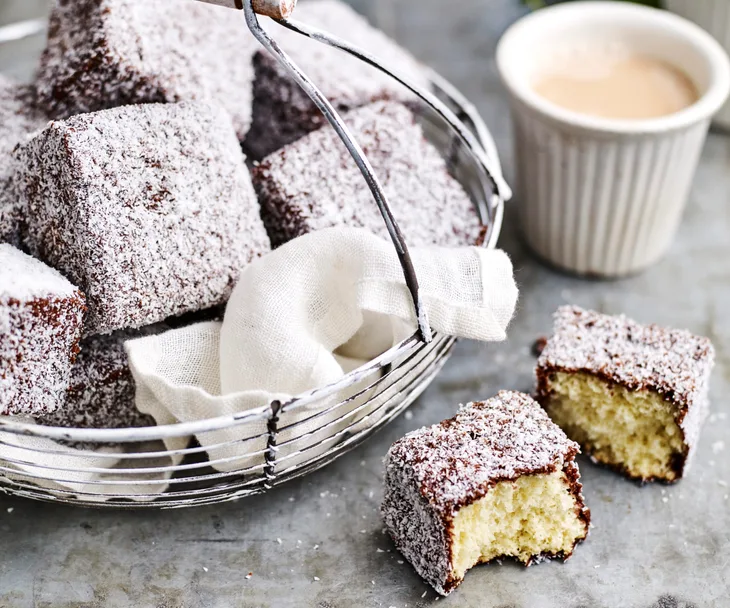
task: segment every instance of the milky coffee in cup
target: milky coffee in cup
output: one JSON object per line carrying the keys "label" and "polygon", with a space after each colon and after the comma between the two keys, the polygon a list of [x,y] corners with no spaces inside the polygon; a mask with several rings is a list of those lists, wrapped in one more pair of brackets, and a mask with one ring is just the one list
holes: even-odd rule
{"label": "milky coffee in cup", "polygon": [[583,49],[568,57],[564,56],[552,66],[546,67],[534,81],[533,87],[536,93],[551,102],[564,108],[584,114],[611,119],[650,119],[675,113],[695,103],[699,97],[698,91],[687,75],[667,62],[646,56],[608,51]]}

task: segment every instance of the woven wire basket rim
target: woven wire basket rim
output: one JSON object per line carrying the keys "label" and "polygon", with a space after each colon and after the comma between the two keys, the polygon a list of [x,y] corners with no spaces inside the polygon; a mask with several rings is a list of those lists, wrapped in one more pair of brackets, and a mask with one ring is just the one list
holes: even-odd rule
{"label": "woven wire basket rim", "polygon": [[[32,424],[12,417],[0,416],[0,430],[13,434],[74,443],[89,443],[104,444],[133,443],[191,436],[202,433],[227,429],[257,421],[267,421],[272,415],[271,403],[243,412],[189,422],[181,422],[157,426],[105,429],[93,429],[49,426]],[[344,375],[337,381],[322,387],[318,387],[292,397],[280,405],[283,410],[292,412],[349,387],[424,344],[416,333],[360,367]],[[425,76],[432,89],[445,95],[457,108],[462,119],[466,118],[471,123],[475,136],[496,169],[501,173],[498,153],[493,137],[474,106],[452,85],[432,69],[424,68]],[[479,208],[480,215],[486,219],[487,234],[482,246],[493,249],[499,236],[503,217],[504,201],[494,194],[489,209]],[[46,20],[37,19],[7,25],[0,28],[0,44],[39,34],[45,30]],[[179,453],[189,454],[195,451],[207,451],[203,448],[187,448],[179,450],[165,450],[164,454]],[[138,457],[149,457],[148,453]]]}

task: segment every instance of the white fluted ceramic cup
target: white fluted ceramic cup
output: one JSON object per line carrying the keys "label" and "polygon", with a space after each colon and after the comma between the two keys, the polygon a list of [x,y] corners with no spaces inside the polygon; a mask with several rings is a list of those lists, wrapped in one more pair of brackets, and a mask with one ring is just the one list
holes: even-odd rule
{"label": "white fluted ceramic cup", "polygon": [[[669,10],[681,16],[694,22],[707,31],[722,45],[726,52],[730,53],[730,1],[726,0],[664,0],[664,6]],[[725,129],[730,129],[730,103],[726,102],[713,118],[713,123]]]}
{"label": "white fluted ceramic cup", "polygon": [[[549,263],[576,274],[606,278],[619,277],[641,271],[659,260],[669,247],[678,228],[712,115],[724,104],[730,91],[730,61],[720,45],[700,27],[671,13],[622,2],[574,2],[536,11],[508,28],[497,48],[497,67],[510,96],[515,135],[516,189],[523,233],[528,245]],[[535,80],[560,53],[579,53],[581,49],[594,50],[602,45],[620,45],[625,51],[666,61],[686,74],[698,89],[699,101],[677,113],[657,118],[637,120],[610,119],[579,114],[545,100],[533,90]]]}

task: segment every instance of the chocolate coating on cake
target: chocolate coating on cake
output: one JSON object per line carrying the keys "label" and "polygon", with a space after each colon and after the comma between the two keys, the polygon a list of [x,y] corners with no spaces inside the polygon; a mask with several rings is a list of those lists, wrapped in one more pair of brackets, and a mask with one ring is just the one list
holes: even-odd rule
{"label": "chocolate coating on cake", "polygon": [[37,415],[52,412],[62,404],[69,383],[72,364],[77,355],[85,307],[83,294],[56,271],[7,244],[0,244],[0,415]]}
{"label": "chocolate coating on cake", "polygon": [[63,405],[51,414],[38,417],[36,421],[43,425],[81,428],[122,428],[150,426],[156,424],[153,418],[138,411],[135,404],[135,385],[124,347],[126,341],[167,330],[166,324],[158,324],[137,330],[118,331],[112,334],[87,337],[81,341],[78,357],[72,369],[69,388]]}
{"label": "chocolate coating on cake", "polygon": [[[585,522],[586,535],[591,515],[584,504],[579,476],[574,460],[579,449],[528,395],[516,392],[502,391],[489,401],[466,404],[454,418],[414,431],[392,445],[386,457],[385,495],[381,510],[387,528],[397,547],[415,567],[419,574],[443,594],[447,594],[460,582],[452,579],[452,522],[458,510],[484,497],[497,483],[515,480],[524,475],[548,474],[563,470],[566,474],[576,505],[576,516]],[[570,554],[539,556],[568,558]]]}
{"label": "chocolate coating on cake", "polygon": [[250,56],[260,47],[248,30],[242,13],[200,2],[173,0],[58,0],[51,13],[47,47],[42,57],[37,82],[38,101],[55,118],[66,118],[72,115],[129,104],[186,101],[213,101],[226,108],[232,117],[238,135],[241,140],[250,127],[251,115],[253,69]]}
{"label": "chocolate coating on cake", "polygon": [[215,306],[226,301],[242,269],[253,259],[270,249],[259,211],[259,207],[230,118],[223,109],[205,104],[187,103],[127,106],[52,122],[45,130],[15,152],[19,163],[17,184],[29,207],[28,245],[33,253],[83,287],[89,307],[86,335],[154,324],[170,316]]}
{"label": "chocolate coating on cake", "polygon": [[[476,244],[485,232],[472,202],[457,180],[449,175],[446,164],[437,150],[424,139],[422,130],[407,107],[395,102],[377,102],[346,114],[345,119],[380,178],[395,217],[409,245],[416,246],[430,245],[453,246]],[[385,238],[389,238],[385,224],[359,170],[334,131],[325,127],[270,155],[253,170],[253,179],[262,207],[262,216],[274,247],[303,234],[334,226],[363,227]]]}
{"label": "chocolate coating on cake", "polygon": [[[261,49],[254,55],[255,80],[254,84],[253,125],[243,144],[255,159],[260,159],[283,146],[324,125],[326,120],[308,96],[267,51]],[[372,67],[340,51],[275,26],[272,32],[281,46],[320,89],[338,111],[345,112],[379,100],[411,100],[411,94],[395,80]],[[408,76],[423,86],[426,82],[421,67],[412,56],[344,3],[336,0],[315,0],[299,4],[294,14],[296,19],[347,39],[351,43],[386,61],[389,67]]]}
{"label": "chocolate coating on cake", "polygon": [[[622,386],[631,391],[653,391],[676,407],[675,419],[681,430],[685,445],[684,453],[676,457],[671,464],[679,479],[683,475],[690,449],[696,444],[708,407],[709,378],[714,364],[715,351],[709,338],[694,335],[688,331],[640,324],[622,315],[612,316],[571,306],[562,306],[554,315],[554,334],[548,341],[537,363],[537,398],[545,407],[550,403],[550,376],[557,372],[591,374],[608,383]],[[620,467],[613,467],[624,473],[629,473]]]}
{"label": "chocolate coating on cake", "polygon": [[19,246],[21,239],[21,226],[24,212],[18,198],[13,191],[11,181],[13,173],[13,149],[31,133],[40,128],[47,122],[47,118],[31,107],[32,97],[30,87],[19,84],[0,75],[0,241]]}
{"label": "chocolate coating on cake", "polygon": [[554,334],[549,340],[538,361],[539,374],[547,373],[551,370],[587,372],[634,390],[653,390],[680,407],[685,407],[700,400],[703,396],[714,360],[714,349],[709,339],[694,335],[687,331],[665,328],[654,325],[642,325],[622,315],[611,316],[573,306],[562,306],[556,313],[554,319]]}

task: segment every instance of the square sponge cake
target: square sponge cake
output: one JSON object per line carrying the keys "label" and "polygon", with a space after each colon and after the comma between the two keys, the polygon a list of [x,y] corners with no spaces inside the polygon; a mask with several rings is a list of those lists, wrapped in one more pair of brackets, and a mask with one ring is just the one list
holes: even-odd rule
{"label": "square sponge cake", "polygon": [[659,480],[672,483],[683,476],[707,410],[707,391],[715,352],[709,340],[684,331],[640,324],[623,316],[611,316],[570,306],[560,307],[555,316],[554,335],[549,339],[538,361],[536,374],[538,399],[554,421],[590,455],[593,460],[618,470],[631,478],[643,481]]}
{"label": "square sponge cake", "polygon": [[[254,158],[260,159],[328,123],[314,103],[272,55],[262,48],[254,54],[253,122],[244,144]],[[394,79],[375,68],[341,51],[274,25],[276,29],[271,32],[281,47],[313,81],[338,112],[346,112],[379,100],[410,100],[415,98]],[[311,0],[299,3],[294,13],[294,19],[344,37],[351,43],[385,61],[390,68],[404,75],[422,86],[428,86],[422,66],[411,55],[382,32],[373,27],[347,4],[338,0]]]}
{"label": "square sponge cake", "polygon": [[174,316],[214,306],[226,302],[243,267],[270,248],[247,167],[229,115],[218,106],[194,101],[175,104],[153,104],[121,107],[56,121],[16,150],[17,169],[14,182],[28,209],[27,244],[32,253],[65,275],[84,291],[89,309],[85,330],[87,335],[146,326]]}
{"label": "square sponge cake", "polygon": [[381,510],[386,527],[398,548],[420,575],[440,593],[446,595],[460,584],[467,570],[480,563],[510,556],[526,565],[550,557],[568,559],[577,544],[587,536],[590,514],[584,503],[577,465],[574,460],[579,448],[549,418],[532,398],[522,393],[502,391],[495,398],[465,405],[454,418],[410,433],[393,445],[386,456],[385,492]]}
{"label": "square sponge cake", "polygon": [[85,310],[84,295],[59,273],[8,244],[0,244],[0,415],[37,415],[53,412],[62,405],[70,380],[72,366],[76,358]]}
{"label": "square sponge cake", "polygon": [[243,14],[226,8],[189,0],[58,0],[51,11],[47,46],[41,59],[36,85],[39,105],[54,118],[66,118],[72,115],[130,104],[188,101],[214,102],[228,109],[240,140],[251,125],[252,87],[254,72],[250,57],[260,46],[247,28]]}
{"label": "square sponge cake", "polygon": [[[409,244],[415,246],[459,246],[476,244],[482,240],[485,232],[474,204],[459,182],[450,174],[447,164],[437,149],[425,139],[423,131],[412,112],[402,103],[381,100],[344,114],[344,119],[365,152],[382,184],[394,215]],[[384,238],[389,238],[386,226],[371,193],[354,161],[334,130],[327,125],[272,154],[253,169],[252,176],[262,209],[262,216],[274,247],[303,234],[335,226],[362,227]]]}

